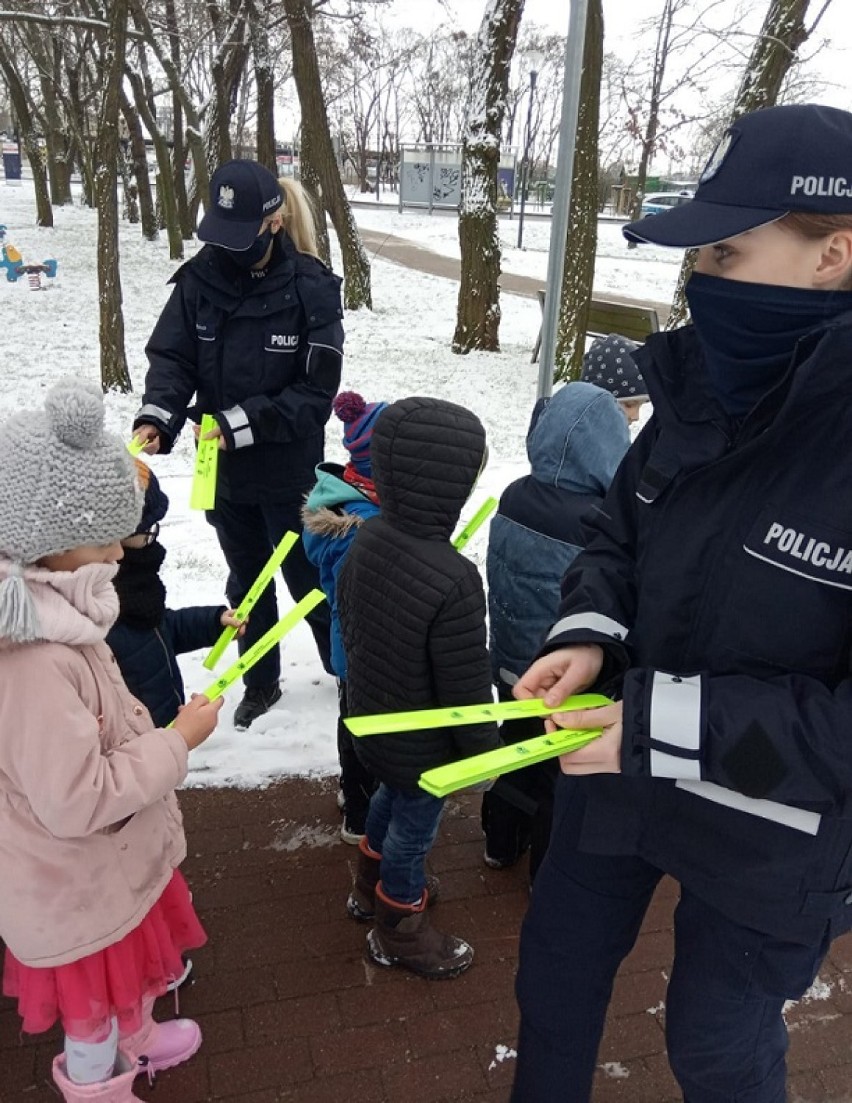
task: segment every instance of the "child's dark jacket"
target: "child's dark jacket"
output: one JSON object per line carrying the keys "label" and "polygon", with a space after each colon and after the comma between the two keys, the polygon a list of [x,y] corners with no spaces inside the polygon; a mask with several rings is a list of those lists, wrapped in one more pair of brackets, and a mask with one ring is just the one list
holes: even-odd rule
{"label": "child's dark jacket", "polygon": [[[449,540],[481,467],[485,445],[483,427],[470,412],[454,404],[431,398],[410,398],[385,409],[371,438],[371,459],[382,513],[361,525],[339,574],[338,601],[347,665],[348,706],[351,716],[484,702],[492,700],[490,669],[487,651],[483,586],[475,565],[454,549]],[[495,724],[485,724],[361,738],[355,747],[364,765],[382,782],[399,789],[415,791],[422,771],[499,745]]]}
{"label": "child's dark jacket", "polygon": [[328,602],[331,615],[331,662],[334,673],[342,682],[346,680],[346,663],[340,627],[337,594],[338,575],[346,554],[361,524],[379,512],[379,506],[353,485],[343,479],[343,466],[328,462],[316,466],[317,481],[302,510],[303,529],[302,540],[306,556],[319,570],[321,586]]}
{"label": "child's dark jacket", "polygon": [[166,609],[159,625],[154,628],[139,628],[118,622],[109,631],[105,640],[113,651],[128,689],[148,708],[156,727],[163,727],[177,716],[178,707],[184,703],[184,687],[176,655],[213,645],[222,630],[220,619],[226,606],[208,607],[197,606],[176,610]]}

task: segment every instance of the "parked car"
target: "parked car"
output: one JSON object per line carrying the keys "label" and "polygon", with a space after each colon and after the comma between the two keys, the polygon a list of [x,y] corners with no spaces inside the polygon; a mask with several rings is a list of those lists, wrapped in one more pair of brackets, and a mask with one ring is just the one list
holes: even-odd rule
{"label": "parked car", "polygon": [[693,198],[693,192],[686,190],[682,191],[650,194],[644,198],[641,208],[641,217],[658,214],[689,201]]}

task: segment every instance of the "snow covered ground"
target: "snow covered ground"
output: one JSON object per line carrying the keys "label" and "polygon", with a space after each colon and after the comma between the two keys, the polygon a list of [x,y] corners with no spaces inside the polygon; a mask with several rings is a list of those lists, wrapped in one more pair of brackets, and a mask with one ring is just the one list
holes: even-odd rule
{"label": "snow covered ground", "polygon": [[[502,302],[501,353],[455,357],[450,351],[457,294],[456,283],[406,270],[377,258],[373,264],[374,312],[360,311],[346,317],[346,355],[342,387],[360,391],[367,400],[393,400],[412,394],[432,394],[459,402],[476,411],[488,430],[490,458],[470,510],[526,471],[525,431],[535,395],[537,368],[528,361],[541,318],[537,302],[505,294]],[[78,207],[56,209],[54,229],[36,229],[31,184],[19,187],[0,186],[0,221],[27,262],[56,257],[59,273],[44,292],[29,291],[26,281],[7,283],[0,274],[0,333],[2,337],[0,419],[21,408],[40,405],[46,388],[65,373],[99,380],[95,212]],[[336,688],[317,660],[309,630],[300,625],[282,647],[283,697],[277,707],[242,734],[234,731],[230,717],[241,691],[232,687],[215,736],[193,754],[187,785],[262,785],[277,776],[336,773]],[[189,433],[185,433],[172,455],[152,460],[172,503],[160,537],[169,551],[163,571],[171,606],[222,601],[225,565],[211,528],[188,505],[193,455]],[[166,240],[144,243],[137,227],[121,225],[121,252],[127,351],[135,394],[107,396],[109,427],[127,437],[144,382],[146,340],[170,291],[165,283],[177,265],[169,260]],[[618,225],[601,223],[597,295],[618,292],[645,299],[668,301],[674,286],[681,254],[624,247]],[[441,253],[457,254],[456,222],[450,217],[357,208],[360,224],[412,239]],[[525,224],[526,251],[508,247],[505,268],[545,277],[548,224],[529,221]],[[182,659],[187,688],[199,691],[212,681],[198,653]],[[329,426],[327,454],[332,460],[344,457],[335,419]],[[483,568],[487,534],[482,530],[468,546],[468,554]],[[507,245],[517,233],[516,222],[500,224]],[[289,607],[289,594],[279,586],[280,606]]]}

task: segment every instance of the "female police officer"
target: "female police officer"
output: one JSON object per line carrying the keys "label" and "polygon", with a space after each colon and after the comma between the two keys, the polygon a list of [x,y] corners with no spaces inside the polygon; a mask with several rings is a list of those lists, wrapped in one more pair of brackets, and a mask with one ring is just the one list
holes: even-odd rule
{"label": "female police officer", "polygon": [[[340,281],[317,257],[312,216],[301,188],[252,161],[235,159],[219,168],[212,176],[210,202],[197,234],[208,245],[176,272],[174,289],[145,348],[149,361],[143,403],[134,422],[134,434],[147,440],[147,452],[169,453],[187,417],[198,423],[204,413],[214,414],[221,451],[215,508],[208,512],[229,567],[227,598],[236,607],[286,530],[301,531],[300,506],[324,451],[324,429],[340,381],[343,339]],[[280,656],[274,648],[245,675],[245,694],[234,715],[235,727],[246,728],[279,699]],[[299,543],[284,561],[283,574],[291,594],[297,601],[320,582]],[[251,646],[278,618],[273,584],[254,607],[241,648]],[[329,614],[323,604],[308,617],[324,667],[329,670]]]}

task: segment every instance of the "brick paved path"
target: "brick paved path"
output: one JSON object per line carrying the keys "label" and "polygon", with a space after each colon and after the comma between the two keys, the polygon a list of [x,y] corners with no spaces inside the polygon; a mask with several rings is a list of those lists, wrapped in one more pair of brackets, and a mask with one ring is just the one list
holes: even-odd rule
{"label": "brick paved path", "polygon": [[[203,1049],[187,1066],[161,1075],[154,1090],[139,1082],[138,1097],[158,1103],[198,1103],[217,1099],[242,1103],[504,1103],[508,1098],[516,1024],[513,985],[517,932],[527,899],[524,871],[491,871],[484,867],[475,796],[450,801],[432,864],[442,880],[442,899],[434,918],[473,942],[477,958],[470,972],[457,980],[433,983],[367,963],[363,953],[365,928],[347,919],[343,907],[355,858],[354,848],[340,844],[333,783],[288,780],[263,791],[199,790],[182,793],[191,856],[184,867],[211,940],[196,956],[196,983],[181,999],[182,1012],[198,1017],[206,1034]],[[638,944],[619,976],[602,1053],[595,1103],[667,1103],[679,1097],[665,1060],[661,1005],[671,953],[672,885],[665,884],[653,903]],[[799,1103],[852,1103],[852,940],[837,942],[815,996],[791,1012],[791,1099]],[[11,1001],[0,1001],[0,1102],[5,1103],[57,1103],[48,1072],[60,1035],[21,1042]],[[160,1000],[165,1017],[172,1010]]]}

